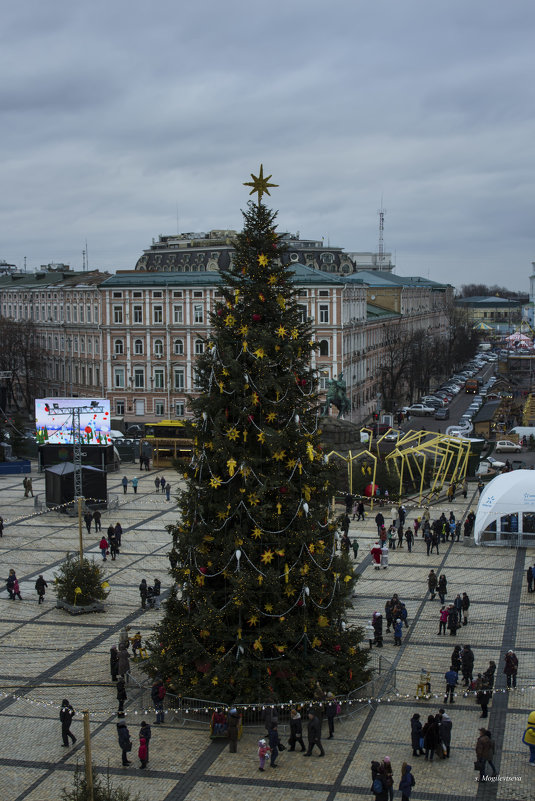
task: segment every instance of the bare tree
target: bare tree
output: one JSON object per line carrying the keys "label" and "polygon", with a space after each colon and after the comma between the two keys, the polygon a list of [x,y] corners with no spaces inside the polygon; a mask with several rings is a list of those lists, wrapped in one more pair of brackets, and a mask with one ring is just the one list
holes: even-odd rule
{"label": "bare tree", "polygon": [[38,337],[34,323],[30,321],[15,321],[7,319],[0,319],[0,337],[2,344],[0,352],[0,370],[10,372],[12,377],[4,379],[3,403],[9,402],[18,411],[33,414],[33,403],[35,398],[39,393],[44,373],[44,360]]}

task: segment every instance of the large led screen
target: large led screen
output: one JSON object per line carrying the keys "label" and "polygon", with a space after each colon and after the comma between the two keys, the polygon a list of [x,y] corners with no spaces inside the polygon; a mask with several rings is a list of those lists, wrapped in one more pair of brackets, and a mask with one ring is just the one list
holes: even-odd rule
{"label": "large led screen", "polygon": [[80,440],[85,445],[106,445],[112,442],[110,435],[110,404],[109,400],[90,398],[52,398],[48,399],[35,399],[35,408],[36,439],[39,445],[54,444],[60,444],[64,445],[73,443],[73,417],[72,408],[83,408],[80,415]]}

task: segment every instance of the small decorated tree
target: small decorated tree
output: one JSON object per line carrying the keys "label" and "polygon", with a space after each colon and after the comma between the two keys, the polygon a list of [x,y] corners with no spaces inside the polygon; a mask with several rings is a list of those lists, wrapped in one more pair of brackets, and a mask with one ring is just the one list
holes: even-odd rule
{"label": "small decorated tree", "polygon": [[105,579],[104,573],[99,564],[84,557],[81,561],[77,554],[67,553],[65,561],[55,575],[55,591],[58,601],[73,607],[87,607],[105,599],[109,593],[109,586]]}
{"label": "small decorated tree", "polygon": [[358,648],[363,632],[348,624],[347,613],[355,580],[349,558],[335,549],[336,522],[328,517],[328,502],[334,490],[332,471],[322,450],[316,376],[312,359],[316,346],[309,321],[303,318],[291,272],[281,261],[282,248],[274,226],[275,216],[261,201],[271,185],[261,171],[251,184],[259,199],[244,212],[245,226],[235,244],[236,256],[224,279],[226,284],[211,320],[212,332],[196,368],[200,395],[192,401],[194,456],[185,469],[187,487],[179,499],[182,519],[171,529],[178,565],[171,571],[176,583],[153,638],[149,671],[161,675],[180,694],[240,703],[311,699],[316,682],[338,694],[347,693],[367,680],[367,654]]}

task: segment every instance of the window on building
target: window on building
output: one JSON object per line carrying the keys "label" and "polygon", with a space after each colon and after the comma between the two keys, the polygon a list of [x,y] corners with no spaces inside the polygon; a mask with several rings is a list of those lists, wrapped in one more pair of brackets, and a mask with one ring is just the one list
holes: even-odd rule
{"label": "window on building", "polygon": [[86,310],[86,319],[87,323],[91,323],[91,306],[89,305],[87,305]]}
{"label": "window on building", "polygon": [[154,291],[153,293],[153,297],[156,298],[161,298],[162,296],[162,292],[160,291]]}
{"label": "window on building", "polygon": [[93,308],[93,320],[95,324],[99,324],[99,309],[97,304],[95,304]]}
{"label": "window on building", "polygon": [[116,416],[117,415],[122,417],[125,413],[125,401],[123,400],[116,400],[115,405]]}
{"label": "window on building", "polygon": [[141,298],[142,296],[142,292],[140,291],[134,291],[133,293],[133,297],[136,298]]}
{"label": "window on building", "polygon": [[297,310],[299,314],[299,318],[302,323],[306,322],[307,316],[307,308],[306,306],[302,304],[298,304],[297,306]]}
{"label": "window on building", "polygon": [[133,322],[136,324],[143,324],[143,306],[137,304],[133,306]]}
{"label": "window on building", "polygon": [[99,355],[100,350],[99,346],[99,342],[98,338],[95,338],[94,341],[94,351],[95,355]]}
{"label": "window on building", "polygon": [[121,306],[114,306],[113,309],[113,319],[115,324],[122,324],[123,322],[123,307]]}
{"label": "window on building", "polygon": [[81,336],[83,337],[80,337],[80,352],[81,354],[85,354],[85,337]]}
{"label": "window on building", "polygon": [[82,384],[85,384],[86,382],[86,373],[85,366],[81,366],[80,371],[80,379]]}
{"label": "window on building", "polygon": [[164,373],[164,369],[155,369],[154,374],[154,388],[160,390],[165,388]]}
{"label": "window on building", "polygon": [[71,308],[72,307],[68,306],[66,308],[66,322],[69,323],[71,322]]}
{"label": "window on building", "polygon": [[175,290],[177,291],[173,291],[173,297],[175,298],[179,298],[183,297],[183,292],[180,290]]}
{"label": "window on building", "polygon": [[163,306],[159,305],[157,305],[153,307],[153,323],[155,324],[159,324],[163,323]]}
{"label": "window on building", "polygon": [[77,365],[76,364],[74,369],[75,383],[78,384],[79,384],[79,366]]}
{"label": "window on building", "polygon": [[95,385],[98,386],[100,385],[100,369],[101,368],[97,367],[95,369]]}
{"label": "window on building", "polygon": [[138,389],[140,388],[144,388],[145,384],[145,373],[144,368],[136,367],[134,370],[134,387]]}
{"label": "window on building", "polygon": [[202,304],[197,304],[195,305],[194,306],[194,323],[203,323],[204,319],[203,307]]}
{"label": "window on building", "polygon": [[134,354],[137,355],[142,355],[144,352],[144,341],[141,339],[135,339],[134,342]]}
{"label": "window on building", "polygon": [[112,297],[115,298],[122,298],[122,292],[118,291],[114,291],[112,294]]}
{"label": "window on building", "polygon": [[91,337],[88,337],[87,341],[88,351],[89,354],[92,354],[93,348],[93,341]]}
{"label": "window on building", "polygon": [[114,354],[117,355],[122,355],[124,352],[124,343],[123,339],[115,339],[114,342]]}
{"label": "window on building", "polygon": [[[55,323],[57,320],[57,306],[58,305],[54,304],[53,309],[53,319]],[[19,307],[22,317],[22,306]]]}
{"label": "window on building", "polygon": [[173,347],[175,356],[176,355],[183,355],[184,353],[184,343],[182,339],[175,339],[174,341],[174,345]]}
{"label": "window on building", "polygon": [[84,308],[81,304],[80,306],[79,311],[79,317],[80,323],[83,323],[84,321]]}
{"label": "window on building", "polygon": [[185,413],[185,402],[183,401],[179,401],[175,402],[175,415],[178,417],[183,417]]}
{"label": "window on building", "polygon": [[175,324],[183,324],[183,305],[179,305],[175,304],[173,307],[173,320]]}
{"label": "window on building", "polygon": [[73,351],[74,353],[78,353],[78,337],[74,337],[73,344]]}
{"label": "window on building", "polygon": [[125,388],[125,371],[123,367],[114,367],[114,388]]}
{"label": "window on building", "polygon": [[329,306],[326,304],[319,304],[319,323],[329,323]]}
{"label": "window on building", "polygon": [[58,336],[54,336],[54,348],[55,350],[59,350],[59,340]]}
{"label": "window on building", "polygon": [[155,411],[155,415],[158,416],[163,416],[165,412],[165,406],[164,401],[158,400],[156,400],[154,405]]}
{"label": "window on building", "polygon": [[325,357],[329,356],[329,341],[324,339],[319,342],[319,354],[320,356]]}
{"label": "window on building", "polygon": [[184,391],[185,387],[185,370],[182,368],[175,368],[174,375],[174,389],[177,391]]}
{"label": "window on building", "polygon": [[73,304],[72,311],[72,315],[73,323],[77,323],[78,321],[78,307],[74,305]]}
{"label": "window on building", "polygon": [[155,355],[160,357],[163,356],[164,350],[163,344],[163,340],[159,339],[155,339],[157,340],[154,340],[154,351]]}
{"label": "window on building", "polygon": [[202,298],[203,296],[203,295],[202,291],[194,291],[193,293],[193,297],[196,298]]}
{"label": "window on building", "polygon": [[91,366],[88,366],[87,371],[88,381],[88,385],[91,386],[92,386],[93,383],[92,368]]}
{"label": "window on building", "polygon": [[197,339],[196,339],[194,344],[195,346],[195,354],[198,355],[204,353],[204,344],[203,340]]}

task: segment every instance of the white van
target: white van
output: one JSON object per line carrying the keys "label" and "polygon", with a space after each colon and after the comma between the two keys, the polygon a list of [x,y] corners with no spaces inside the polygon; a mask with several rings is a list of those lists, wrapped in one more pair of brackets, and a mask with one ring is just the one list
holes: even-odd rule
{"label": "white van", "polygon": [[528,427],[518,426],[511,429],[508,433],[509,434],[517,435],[521,440],[524,436],[528,438],[531,436],[535,437],[535,427]]}

